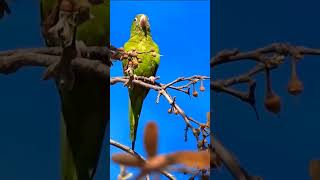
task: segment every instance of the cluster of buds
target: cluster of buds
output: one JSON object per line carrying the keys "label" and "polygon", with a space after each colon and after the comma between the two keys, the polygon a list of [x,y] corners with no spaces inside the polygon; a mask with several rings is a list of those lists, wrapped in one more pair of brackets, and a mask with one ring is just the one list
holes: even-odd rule
{"label": "cluster of buds", "polygon": [[119,48],[118,50],[123,53],[120,54],[122,54],[120,58],[122,60],[127,60],[128,62],[126,67],[125,68],[125,73],[129,74],[130,76],[134,74],[133,73],[134,69],[136,69],[141,61],[141,60],[138,56],[138,52],[134,49],[131,50],[126,52],[123,48]]}
{"label": "cluster of buds", "polygon": [[198,142],[198,149],[200,150],[204,150],[209,149],[210,146],[207,141],[207,137],[209,137],[210,133],[210,111],[209,113],[208,111],[206,116],[207,120],[205,124],[200,124],[199,128],[195,129],[195,132],[193,133],[197,133],[195,135],[199,137],[200,133],[202,134],[202,139],[199,139]]}

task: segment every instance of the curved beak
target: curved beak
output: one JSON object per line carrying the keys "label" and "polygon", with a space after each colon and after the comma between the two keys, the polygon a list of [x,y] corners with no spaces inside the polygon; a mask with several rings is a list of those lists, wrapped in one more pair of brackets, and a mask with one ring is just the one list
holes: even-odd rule
{"label": "curved beak", "polygon": [[147,25],[147,17],[144,15],[142,15],[140,19],[140,25],[144,31],[145,29],[146,31]]}

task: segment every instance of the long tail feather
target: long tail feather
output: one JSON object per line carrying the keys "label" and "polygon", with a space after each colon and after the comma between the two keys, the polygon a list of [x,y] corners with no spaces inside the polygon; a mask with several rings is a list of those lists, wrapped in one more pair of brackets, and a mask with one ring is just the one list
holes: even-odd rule
{"label": "long tail feather", "polygon": [[138,123],[140,116],[140,115],[142,108],[144,98],[142,97],[135,97],[134,100],[129,100],[129,113],[130,131],[130,138],[132,142],[132,150],[134,150],[136,138]]}

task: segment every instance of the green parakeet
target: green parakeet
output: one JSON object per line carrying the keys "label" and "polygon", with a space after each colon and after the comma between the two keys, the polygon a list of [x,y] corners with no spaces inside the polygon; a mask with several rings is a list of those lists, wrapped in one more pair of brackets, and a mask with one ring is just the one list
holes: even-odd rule
{"label": "green parakeet", "polygon": [[[60,88],[57,84],[61,101],[62,116],[61,120],[62,156],[62,180],[88,180],[93,178],[98,162],[105,134],[109,121],[109,98],[110,94],[109,87],[109,77],[101,78],[89,73],[81,73],[74,70],[75,80],[72,90],[68,91]],[[74,24],[72,15],[60,10],[59,6],[60,0],[41,0],[40,8],[41,10],[41,17],[42,33],[46,42],[47,46],[60,46],[61,42],[48,33],[49,29],[56,24],[59,24],[60,18],[66,18],[64,22],[68,22],[59,31],[64,36],[65,44],[69,43],[68,38],[71,38],[73,42],[76,40],[81,41],[88,46],[107,46],[109,43],[109,0],[103,0],[102,2],[94,1],[89,8],[91,18],[75,28],[76,33],[75,36],[66,36],[70,33],[74,33],[72,28],[68,28],[68,25]],[[106,173],[109,169],[105,169]],[[65,9],[69,8],[68,5]],[[50,16],[53,18],[48,18]]]}
{"label": "green parakeet", "polygon": [[[149,20],[147,16],[143,14],[138,14],[134,19],[131,26],[130,34],[130,38],[125,44],[123,49],[127,52],[133,52],[137,53],[137,58],[128,59],[124,59],[122,64],[123,66],[123,70],[125,75],[132,75],[148,77],[155,77],[160,61],[160,57],[158,45],[153,41],[150,28]],[[129,94],[129,112],[130,134],[130,138],[132,142],[132,149],[134,149],[136,137],[138,123],[140,115],[142,108],[143,102],[149,91],[150,90],[146,88],[138,85],[134,85],[128,88]]]}

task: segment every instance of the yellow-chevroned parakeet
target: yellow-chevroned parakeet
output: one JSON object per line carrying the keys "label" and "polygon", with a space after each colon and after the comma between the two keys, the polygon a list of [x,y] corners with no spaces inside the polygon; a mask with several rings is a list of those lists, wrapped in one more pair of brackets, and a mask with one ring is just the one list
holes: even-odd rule
{"label": "yellow-chevroned parakeet", "polygon": [[[98,163],[106,128],[109,122],[109,77],[101,78],[89,73],[79,72],[74,70],[74,83],[71,90],[61,89],[57,80],[57,86],[61,101],[62,111],[61,115],[62,151],[62,180],[88,180],[93,178]],[[41,0],[41,18],[42,32],[47,46],[61,46],[65,49],[75,46],[75,41],[81,41],[87,46],[107,46],[109,43],[109,0],[96,1],[87,1],[90,5],[85,8],[78,4],[81,1],[53,0]],[[81,18],[77,13],[87,11],[90,13],[90,18],[80,24],[75,23]],[[54,29],[59,37],[52,35]],[[105,169],[106,173],[109,170]]]}
{"label": "yellow-chevroned parakeet", "polygon": [[[153,77],[155,76],[159,65],[160,59],[159,49],[157,44],[153,40],[151,34],[149,20],[147,16],[143,14],[138,14],[134,19],[131,26],[130,35],[130,39],[126,42],[124,46],[124,50],[129,53],[137,54],[137,58],[125,59],[123,61],[123,66],[124,74],[129,76],[136,75],[136,76]],[[132,142],[132,149],[134,149],[136,137],[138,123],[143,103],[143,102],[149,91],[150,90],[146,88],[138,85],[130,85],[128,90],[129,92],[129,112],[130,134],[130,138]]]}

